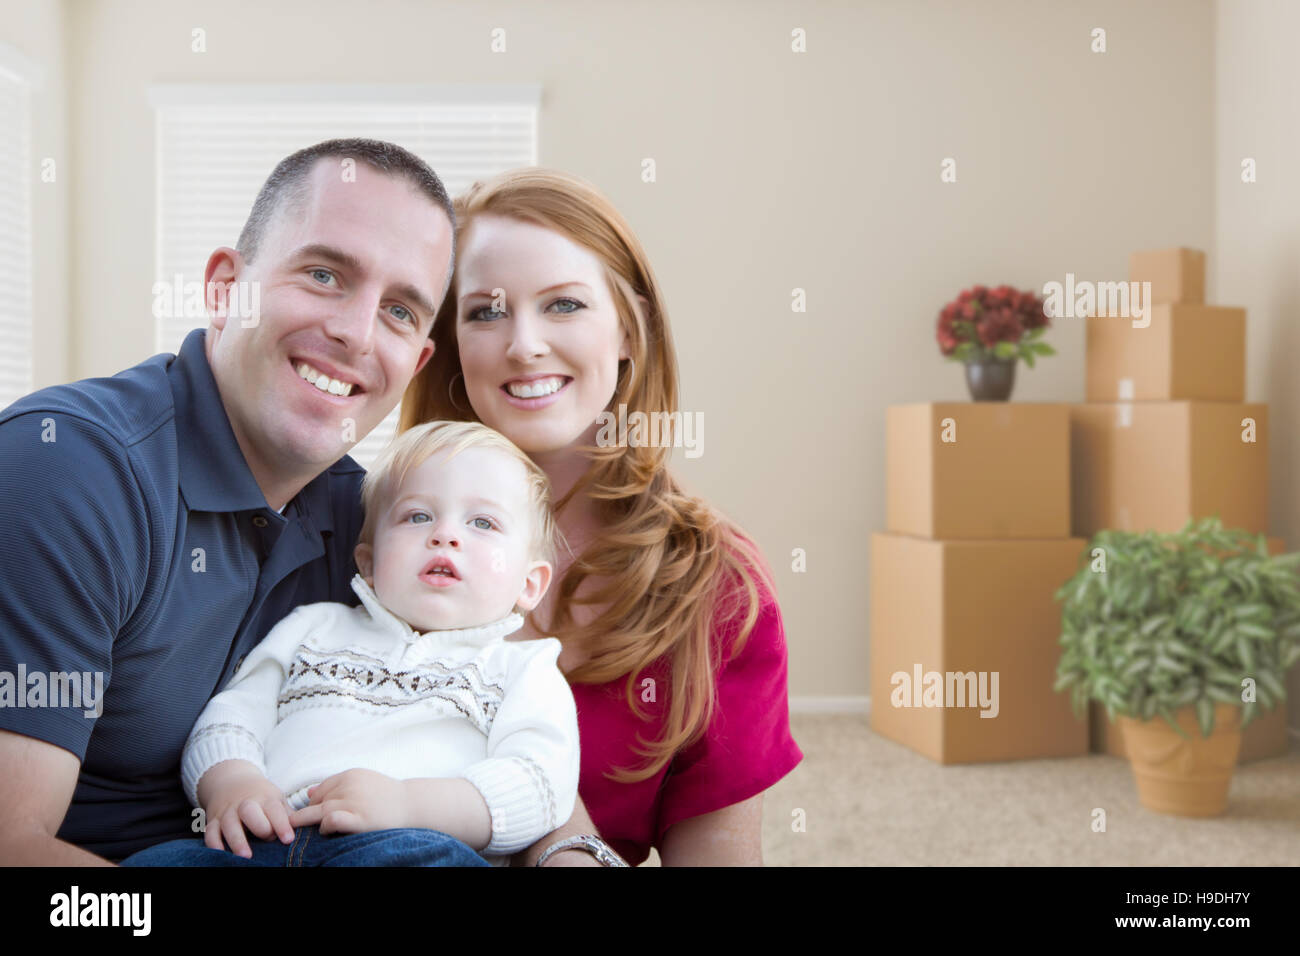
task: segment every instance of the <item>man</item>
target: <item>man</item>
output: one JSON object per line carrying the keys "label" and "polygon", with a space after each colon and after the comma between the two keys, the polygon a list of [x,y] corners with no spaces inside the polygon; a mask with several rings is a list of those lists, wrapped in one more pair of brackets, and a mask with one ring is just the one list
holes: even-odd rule
{"label": "man", "polygon": [[[210,327],[189,333],[177,356],[159,355],[115,376],[43,389],[0,411],[0,526],[6,539],[0,563],[0,864],[104,864],[165,840],[196,835],[197,823],[180,788],[179,760],[189,730],[212,694],[226,683],[244,654],[296,605],[327,600],[354,604],[352,549],[359,530],[361,469],[345,453],[395,407],[411,379],[433,353],[429,330],[452,275],[455,213],[441,181],[420,159],[393,145],[369,140],[333,140],[282,160],[263,187],[235,248],[216,249],[204,269]],[[257,315],[235,314],[234,301],[259,303]]]}

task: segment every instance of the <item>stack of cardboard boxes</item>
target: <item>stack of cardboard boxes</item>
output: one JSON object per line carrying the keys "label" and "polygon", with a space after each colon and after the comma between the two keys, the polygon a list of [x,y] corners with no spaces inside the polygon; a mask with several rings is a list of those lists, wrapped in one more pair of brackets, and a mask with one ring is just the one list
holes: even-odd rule
{"label": "stack of cardboard boxes", "polygon": [[[1071,530],[1085,540],[1101,529],[1178,532],[1188,519],[1219,515],[1225,527],[1266,534],[1268,519],[1268,409],[1264,404],[1245,403],[1245,310],[1204,304],[1205,254],[1186,248],[1133,254],[1130,263],[1130,282],[1150,282],[1150,300],[1144,317],[1104,315],[1087,318],[1086,403],[1070,405],[1073,504]],[[1244,731],[1240,761],[1285,754],[1287,747],[1285,704],[1270,713],[1263,713]],[[1095,703],[1091,713],[1093,750],[1123,756],[1122,735]],[[1274,554],[1285,550],[1282,539],[1268,539]]]}
{"label": "stack of cardboard boxes", "polygon": [[[1219,516],[1226,527],[1266,533],[1268,514],[1268,422],[1266,405],[1244,403],[1245,310],[1204,305],[1204,254],[1190,249],[1134,254],[1130,281],[1152,283],[1145,315],[1087,317],[1086,404],[1011,403],[932,403],[889,407],[886,415],[887,531],[873,534],[871,543],[870,650],[871,728],[943,764],[1078,755],[1093,751],[1124,756],[1122,735],[1096,704],[1085,722],[1074,716],[1069,694],[1052,691],[1060,656],[1061,605],[1053,595],[1086,562],[1088,542],[1099,529],[1179,531],[1190,517]],[[1284,754],[1288,747],[1285,710],[1259,715],[1243,735],[1241,761]],[[1281,539],[1268,539],[1274,554],[1285,550]]]}
{"label": "stack of cardboard boxes", "polygon": [[1052,595],[1076,571],[1087,542],[1070,536],[1070,429],[1068,404],[977,402],[894,406],[887,410],[887,532],[872,535],[870,620],[871,728],[943,764],[1082,755],[1088,751],[1088,726],[1073,715],[1068,694],[1052,691],[1058,661],[1061,608]]}

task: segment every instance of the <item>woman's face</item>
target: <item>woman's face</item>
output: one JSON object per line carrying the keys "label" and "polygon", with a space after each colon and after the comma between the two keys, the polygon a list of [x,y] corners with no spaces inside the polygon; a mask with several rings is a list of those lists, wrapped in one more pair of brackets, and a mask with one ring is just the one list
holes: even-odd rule
{"label": "woman's face", "polygon": [[577,443],[594,443],[598,415],[608,407],[617,383],[619,359],[628,357],[627,343],[597,255],[546,227],[496,215],[483,215],[472,221],[457,260],[457,342],[467,395],[480,421],[505,435],[528,454],[552,452]]}

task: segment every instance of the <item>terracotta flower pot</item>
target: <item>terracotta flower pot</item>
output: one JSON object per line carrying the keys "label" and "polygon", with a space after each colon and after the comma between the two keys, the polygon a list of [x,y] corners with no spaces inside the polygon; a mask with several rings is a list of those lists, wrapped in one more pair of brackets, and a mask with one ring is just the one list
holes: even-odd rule
{"label": "terracotta flower pot", "polygon": [[1128,756],[1134,771],[1140,804],[1155,811],[1182,816],[1204,817],[1218,815],[1226,809],[1228,793],[1241,742],[1241,709],[1233,705],[1216,703],[1214,730],[1208,738],[1202,736],[1193,707],[1187,706],[1174,713],[1175,722],[1189,734],[1190,741],[1179,736],[1161,716],[1145,722],[1122,716],[1118,718]]}
{"label": "terracotta flower pot", "polygon": [[1010,397],[1014,384],[1017,359],[988,358],[965,363],[965,371],[968,388],[974,401],[1005,401]]}

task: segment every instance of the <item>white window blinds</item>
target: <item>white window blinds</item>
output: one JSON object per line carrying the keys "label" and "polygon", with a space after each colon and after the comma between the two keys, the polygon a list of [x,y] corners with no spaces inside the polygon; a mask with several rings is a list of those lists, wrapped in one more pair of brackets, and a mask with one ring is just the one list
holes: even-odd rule
{"label": "white window blinds", "polygon": [[23,76],[0,63],[0,410],[33,390],[32,330],[33,316],[31,190],[33,172],[30,156],[30,85]]}
{"label": "white window blinds", "polygon": [[[156,280],[174,288],[179,275],[182,289],[199,289],[208,255],[219,246],[234,246],[261,185],[280,159],[300,149],[331,138],[362,137],[394,142],[419,156],[434,169],[453,198],[478,180],[507,169],[537,164],[538,87],[330,87],[158,86],[149,91],[156,115],[157,178]],[[189,330],[206,326],[206,320],[178,308],[156,319],[157,350],[175,353]],[[351,455],[366,468],[396,431],[397,410],[352,449]]]}

